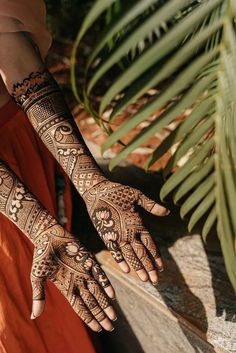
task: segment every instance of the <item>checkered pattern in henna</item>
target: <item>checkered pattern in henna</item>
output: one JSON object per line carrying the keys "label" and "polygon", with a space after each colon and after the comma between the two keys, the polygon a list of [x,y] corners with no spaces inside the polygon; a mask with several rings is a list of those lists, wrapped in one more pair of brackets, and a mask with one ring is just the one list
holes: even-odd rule
{"label": "checkered pattern in henna", "polygon": [[103,241],[114,258],[119,263],[125,261],[136,271],[143,269],[149,272],[154,270],[156,266],[159,267],[159,260],[160,256],[156,246],[149,233],[143,224],[140,216],[137,210],[137,205],[141,206],[148,211],[158,215],[166,214],[166,209],[144,195],[139,190],[117,183],[106,180],[99,183],[88,190],[83,195],[91,219]]}

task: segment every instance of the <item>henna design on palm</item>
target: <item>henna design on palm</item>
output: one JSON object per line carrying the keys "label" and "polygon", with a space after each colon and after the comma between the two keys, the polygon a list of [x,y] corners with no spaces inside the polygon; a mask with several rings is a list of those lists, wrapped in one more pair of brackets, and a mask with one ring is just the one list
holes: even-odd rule
{"label": "henna design on palm", "polygon": [[141,206],[147,211],[155,215],[162,216],[168,214],[166,209],[144,195],[138,190],[121,184],[108,181],[103,181],[91,188],[82,195],[87,207],[89,214],[94,225],[106,246],[114,258],[121,266],[127,272],[129,267],[123,265],[126,261],[140,276],[142,280],[147,280],[147,275],[144,274],[146,270],[149,274],[150,278],[155,284],[157,281],[156,267],[160,272],[163,268],[163,266],[160,254],[150,234],[143,224],[140,216],[137,211],[137,205]]}
{"label": "henna design on palm", "polygon": [[6,216],[31,239],[35,246],[33,260],[31,275],[31,279],[33,294],[33,318],[39,316],[43,310],[44,305],[45,293],[44,287],[48,280],[53,282],[69,302],[75,311],[85,323],[95,331],[101,330],[101,326],[111,331],[112,327],[110,319],[115,320],[115,313],[109,303],[107,293],[110,297],[114,297],[114,291],[106,275],[94,258],[79,241],[62,227],[58,223],[27,189],[9,169],[4,163],[0,162],[0,212]]}
{"label": "henna design on palm", "polygon": [[[109,281],[100,267],[92,255],[81,245],[79,241],[72,238],[71,235],[62,228],[58,228],[57,223],[40,235],[40,242],[36,242],[31,276],[31,280],[33,289],[33,300],[41,300],[45,298],[44,287],[46,281],[51,280],[58,288],[66,298],[74,309],[85,323],[89,323],[95,318],[98,322],[103,321],[106,317],[104,310],[110,306],[109,302],[107,297],[102,289],[110,285]],[[46,244],[46,247],[42,248],[42,244]]]}

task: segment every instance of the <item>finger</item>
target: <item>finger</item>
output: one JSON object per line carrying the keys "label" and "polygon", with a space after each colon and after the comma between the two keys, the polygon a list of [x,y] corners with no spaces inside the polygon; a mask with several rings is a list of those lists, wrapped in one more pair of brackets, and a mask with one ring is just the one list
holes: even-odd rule
{"label": "finger", "polygon": [[117,320],[117,316],[113,307],[111,305],[109,306],[105,309],[104,310],[104,311],[110,320],[115,321]]}
{"label": "finger", "polygon": [[105,313],[99,305],[95,298],[93,296],[88,289],[84,288],[81,288],[80,291],[81,298],[82,298],[85,304],[94,317],[100,324],[105,330],[111,331],[113,328],[113,326],[111,322],[108,318]]}
{"label": "finger", "polygon": [[130,272],[130,268],[126,261],[121,261],[123,262],[118,263],[119,266],[123,272],[128,273]]}
{"label": "finger", "polygon": [[69,289],[66,285],[65,287],[65,283],[61,281],[56,278],[55,277],[52,281],[68,301],[75,312],[84,322],[84,323],[94,331],[99,333],[102,329],[101,325],[96,321],[91,312],[87,308],[79,294],[79,291],[77,287],[71,288]]}
{"label": "finger", "polygon": [[119,247],[116,242],[112,241],[110,241],[106,243],[107,248],[110,252],[113,257],[120,267],[122,271],[126,273],[130,272],[130,270],[129,266],[125,260]]}
{"label": "finger", "polygon": [[35,319],[35,318],[40,316],[44,310],[45,304],[45,289],[44,291],[45,280],[44,278],[40,278],[36,277],[32,274],[31,275],[32,295],[33,302],[32,305],[31,319]]}
{"label": "finger", "polygon": [[152,256],[154,260],[159,271],[160,272],[162,272],[164,268],[163,265],[163,264],[159,250],[153,240],[151,236],[147,230],[145,230],[141,232],[141,234],[140,238],[142,242]]}
{"label": "finger", "polygon": [[139,259],[138,258],[131,246],[132,245],[125,243],[127,244],[122,245],[121,249],[123,255],[126,260],[126,261],[134,270],[143,282],[148,280],[148,275]]}
{"label": "finger", "polygon": [[33,320],[38,317],[43,313],[45,305],[45,300],[33,300],[31,316],[32,321]]}
{"label": "finger", "polygon": [[108,318],[112,320],[116,320],[116,314],[114,310],[110,304],[108,299],[106,295],[100,286],[94,281],[89,281],[88,284],[88,288],[90,292],[95,298],[97,302],[104,311],[108,317]]}
{"label": "finger", "polygon": [[166,216],[171,212],[168,209],[160,205],[154,201],[145,196],[144,194],[140,193],[137,204],[147,211],[157,216]]}
{"label": "finger", "polygon": [[107,331],[113,331],[114,329],[114,327],[109,319],[106,317],[104,320],[100,321],[100,325]]}
{"label": "finger", "polygon": [[107,287],[104,289],[106,293],[111,299],[115,299],[116,297],[115,292],[112,286],[108,286],[110,287]]}
{"label": "finger", "polygon": [[102,269],[100,265],[96,263],[93,267],[92,269],[92,273],[94,278],[104,289],[108,296],[112,299],[116,298],[115,297],[115,291],[110,282],[104,271]]}
{"label": "finger", "polygon": [[150,256],[146,250],[146,249],[142,243],[142,242],[136,239],[132,244],[132,247],[137,256],[140,260],[143,265],[144,268],[147,272],[151,281],[153,284],[157,284],[158,280],[158,277],[157,272],[153,263],[152,259],[150,259]]}
{"label": "finger", "polygon": [[87,325],[89,327],[94,331],[96,332],[100,332],[102,329],[101,325],[96,321],[91,313],[87,308],[82,299],[78,294],[74,299],[73,297],[73,303],[71,303],[72,306],[74,310],[77,314]]}

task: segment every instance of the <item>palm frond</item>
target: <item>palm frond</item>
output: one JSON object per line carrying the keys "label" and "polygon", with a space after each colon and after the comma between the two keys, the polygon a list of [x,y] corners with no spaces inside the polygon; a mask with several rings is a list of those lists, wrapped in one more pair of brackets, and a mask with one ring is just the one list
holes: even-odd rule
{"label": "palm frond", "polygon": [[[236,290],[236,222],[234,207],[236,203],[236,62],[236,6],[234,0],[194,1],[177,0],[159,1],[132,1],[123,14],[121,8],[118,16],[104,28],[99,41],[89,54],[85,70],[84,97],[78,97],[76,82],[76,73],[75,58],[80,41],[95,21],[101,20],[114,1],[100,0],[95,3],[81,28],[74,46],[72,58],[72,84],[75,95],[82,100],[87,108],[93,111],[97,119],[101,119],[103,113],[112,110],[106,122],[110,133],[103,146],[103,151],[120,142],[141,123],[145,122],[146,126],[130,140],[110,162],[111,170],[137,148],[168,126],[173,121],[187,111],[191,112],[179,121],[177,126],[146,160],[145,166],[147,170],[175,145],[175,150],[164,169],[165,182],[160,193],[161,199],[172,193],[174,202],[181,204],[180,213],[182,217],[189,216],[189,231],[202,219],[203,223],[202,235],[205,240],[212,227],[216,225],[229,278]],[[131,104],[143,97],[151,89],[155,89],[156,93],[143,103],[137,111],[114,131],[112,130],[117,117]],[[93,107],[90,98],[97,86],[108,75],[114,74],[114,80],[105,88],[98,108]],[[142,42],[142,50],[119,68],[119,64],[138,44]],[[146,40],[155,30],[159,35],[151,41]],[[108,44],[113,39],[112,47]]]}

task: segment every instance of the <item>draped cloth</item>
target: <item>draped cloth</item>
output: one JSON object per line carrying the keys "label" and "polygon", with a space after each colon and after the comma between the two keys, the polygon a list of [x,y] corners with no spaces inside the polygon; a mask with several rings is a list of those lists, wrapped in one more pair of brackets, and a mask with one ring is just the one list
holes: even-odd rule
{"label": "draped cloth", "polygon": [[[32,303],[32,291],[30,281],[30,275],[33,252],[33,245],[19,229],[4,216],[0,213],[0,353],[95,353],[96,350],[85,326],[53,284],[48,283],[46,287],[46,306],[43,315],[35,320],[30,319]],[[55,160],[43,144],[33,129],[26,115],[17,106],[11,99],[4,107],[0,108],[0,159],[5,161],[9,166],[46,208],[56,217],[56,193],[55,176],[58,166]],[[51,44],[51,37],[45,26],[45,6],[43,0],[0,0],[0,33],[23,31],[27,33],[39,49],[42,59],[44,59]],[[68,179],[60,169],[66,184],[65,198],[66,214],[68,221],[66,230],[70,230],[71,208],[71,197]]]}
{"label": "draped cloth", "polygon": [[31,37],[33,41],[39,49],[42,58],[44,59],[46,55],[51,44],[51,37],[49,33],[46,28],[46,11],[44,2],[41,0],[0,0],[0,33],[9,32],[27,32]]}

